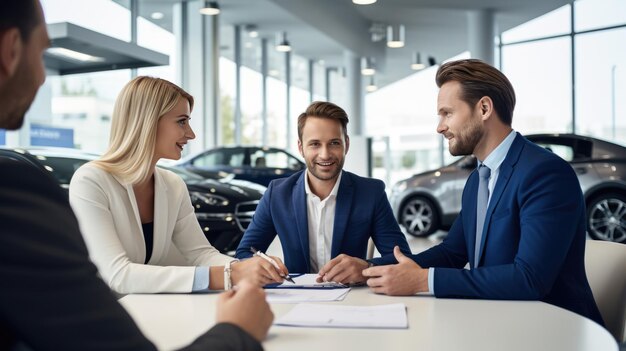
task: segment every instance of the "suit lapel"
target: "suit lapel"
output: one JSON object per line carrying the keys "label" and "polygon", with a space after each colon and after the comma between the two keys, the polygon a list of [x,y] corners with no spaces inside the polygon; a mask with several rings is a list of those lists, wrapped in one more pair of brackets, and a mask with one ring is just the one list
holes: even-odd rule
{"label": "suit lapel", "polygon": [[168,207],[169,203],[168,196],[168,187],[158,169],[156,169],[154,174],[155,180],[154,198],[153,239],[153,249],[151,257],[148,263],[156,262],[165,255],[164,251],[166,246],[166,241],[171,240],[167,234],[167,229]]}
{"label": "suit lapel", "polygon": [[518,132],[508,153],[501,165],[499,171],[499,173],[493,193],[490,199],[483,228],[483,232],[478,261],[479,263],[482,256],[489,231],[488,230],[493,213],[510,179],[514,169],[514,167],[520,156],[524,143],[524,139]]}
{"label": "suit lapel", "polygon": [[305,257],[306,272],[310,272],[310,261],[309,248],[308,227],[307,202],[304,183],[306,170],[301,173],[301,174],[294,186],[292,193],[292,201],[295,218],[296,226],[300,240],[301,248],[304,259]]}
{"label": "suit lapel", "polygon": [[127,184],[120,178],[114,175],[113,176],[115,179],[121,186],[125,188],[130,204],[132,208],[132,212],[136,228],[130,234],[132,236],[135,243],[133,252],[128,252],[129,257],[136,260],[145,261],[146,254],[145,241],[139,212],[137,203],[132,184]]}
{"label": "suit lapel", "polygon": [[332,242],[331,251],[331,259],[341,253],[341,246],[347,225],[352,204],[353,201],[354,189],[351,177],[349,173],[344,171],[341,177],[341,182],[340,182],[336,200],[335,213]]}

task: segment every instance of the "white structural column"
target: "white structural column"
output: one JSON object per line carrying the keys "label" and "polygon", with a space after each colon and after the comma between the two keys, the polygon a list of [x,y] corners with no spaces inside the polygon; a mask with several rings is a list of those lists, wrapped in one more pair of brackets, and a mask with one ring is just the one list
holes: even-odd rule
{"label": "white structural column", "polygon": [[268,42],[266,38],[262,38],[260,42],[261,48],[261,64],[262,86],[262,142],[263,146],[268,146],[268,93],[267,95],[268,87]]}
{"label": "white structural column", "polygon": [[491,10],[472,10],[467,12],[468,34],[468,47],[472,58],[480,59],[494,66],[494,41],[496,31],[494,17],[494,12]]}
{"label": "white structural column", "polygon": [[360,136],[364,134],[364,93],[360,68],[360,58],[351,52],[346,50],[344,53],[344,62],[346,70],[347,98],[346,106],[342,106],[348,114],[350,121],[348,128],[349,135],[354,136]]}
{"label": "white structural column", "polygon": [[285,105],[286,113],[286,121],[285,119],[287,130],[286,136],[287,140],[286,145],[287,150],[291,149],[293,143],[292,136],[293,136],[292,129],[292,124],[291,122],[294,117],[290,115],[291,111],[291,52],[285,52],[285,68],[286,102],[286,107]]}
{"label": "white structural column", "polygon": [[199,13],[202,2],[197,1],[193,2],[181,2],[174,5],[173,27],[177,45],[175,58],[178,84],[194,96],[194,107],[192,113],[191,125],[196,135],[196,139],[189,143],[189,152],[195,152],[216,146],[218,142],[219,102],[219,29],[218,16],[204,16]]}

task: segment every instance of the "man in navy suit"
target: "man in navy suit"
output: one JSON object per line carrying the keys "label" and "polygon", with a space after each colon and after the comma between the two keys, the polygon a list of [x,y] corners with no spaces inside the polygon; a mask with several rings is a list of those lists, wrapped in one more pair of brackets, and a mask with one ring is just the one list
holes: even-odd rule
{"label": "man in navy suit", "polygon": [[[577,177],[571,167],[560,157],[530,142],[511,128],[515,97],[513,86],[501,72],[482,61],[469,59],[446,63],[439,68],[435,79],[439,87],[438,106],[439,122],[437,131],[449,141],[449,150],[452,155],[476,155],[479,168],[470,175],[463,192],[461,212],[442,243],[422,253],[408,257],[396,250],[397,264],[384,267],[373,267],[364,271],[369,286],[374,292],[392,295],[408,295],[420,292],[429,292],[437,297],[461,297],[490,299],[539,300],[559,306],[587,317],[603,324],[587,280],[584,265],[585,235],[585,204]],[[470,269],[463,269],[469,263]]]}
{"label": "man in navy suit", "polygon": [[[292,176],[272,181],[262,198],[251,223],[244,235],[236,253],[238,258],[251,257],[250,247],[265,251],[277,234],[282,246],[286,266],[291,273],[320,273],[318,280],[354,283],[365,282],[362,272],[367,266],[397,263],[393,255],[393,247],[397,245],[403,252],[410,254],[410,249],[393,215],[381,180],[364,178],[342,170],[349,143],[347,132],[348,116],[344,110],[330,102],[314,102],[298,117],[298,148],[306,163],[307,169]],[[383,257],[365,261],[368,242],[370,236]]]}

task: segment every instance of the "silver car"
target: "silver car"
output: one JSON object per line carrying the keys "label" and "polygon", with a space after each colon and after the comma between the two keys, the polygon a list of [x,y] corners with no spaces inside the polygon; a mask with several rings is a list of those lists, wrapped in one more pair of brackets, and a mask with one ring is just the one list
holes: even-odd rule
{"label": "silver car", "polygon": [[[587,211],[587,229],[590,236],[595,239],[626,243],[626,147],[594,138],[570,134],[539,134],[525,136],[531,141],[555,153],[570,163],[577,174],[586,201]],[[472,156],[466,156],[447,166],[431,171],[415,175],[394,185],[390,197],[392,207],[400,225],[404,227],[407,233],[416,236],[426,236],[440,229],[448,229],[460,211],[462,192],[469,174],[476,168],[476,159]]]}

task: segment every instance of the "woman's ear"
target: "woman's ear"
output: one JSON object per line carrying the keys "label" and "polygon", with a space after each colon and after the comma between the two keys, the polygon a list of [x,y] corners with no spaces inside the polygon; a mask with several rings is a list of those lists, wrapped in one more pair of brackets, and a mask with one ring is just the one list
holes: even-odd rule
{"label": "woman's ear", "polygon": [[6,79],[8,77],[12,76],[16,69],[21,59],[23,45],[20,33],[17,28],[11,28],[0,32],[0,78]]}

